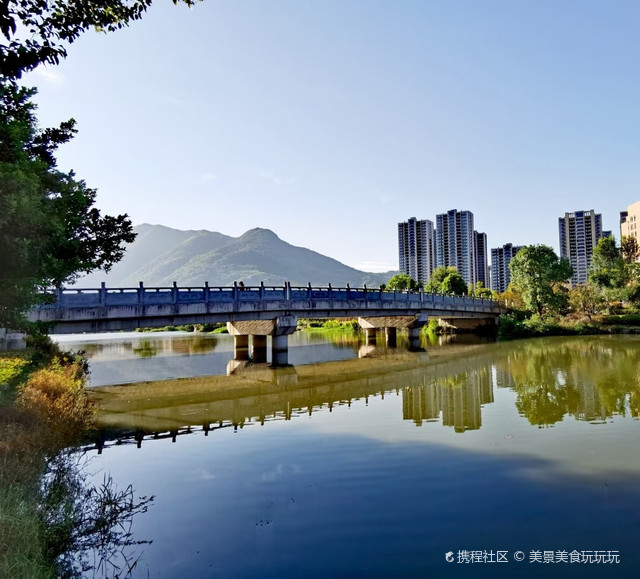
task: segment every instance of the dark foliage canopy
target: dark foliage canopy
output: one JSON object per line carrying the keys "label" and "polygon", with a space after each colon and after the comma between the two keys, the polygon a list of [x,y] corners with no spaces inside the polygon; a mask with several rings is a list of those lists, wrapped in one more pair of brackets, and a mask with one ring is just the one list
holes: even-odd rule
{"label": "dark foliage canopy", "polygon": [[87,187],[84,181],[76,179],[73,172],[65,173],[57,170],[55,155],[58,146],[70,140],[76,132],[73,119],[63,123],[58,128],[38,130],[34,113],[35,106],[30,100],[36,90],[20,87],[13,81],[2,80],[0,84],[0,327],[21,327],[24,323],[21,314],[36,301],[38,289],[54,286],[73,280],[77,274],[99,268],[108,269],[123,256],[124,244],[134,241],[131,223],[126,215],[104,216],[94,207],[96,191]]}
{"label": "dark foliage canopy", "polygon": [[[40,64],[56,65],[67,56],[66,45],[71,44],[89,29],[105,32],[117,30],[142,17],[151,4],[153,0],[108,0],[96,1],[74,0],[0,0],[0,32],[6,41],[0,45],[0,73],[6,79],[20,78],[23,73],[34,69]],[[196,0],[181,0],[190,7]],[[179,0],[172,0],[175,5]]]}

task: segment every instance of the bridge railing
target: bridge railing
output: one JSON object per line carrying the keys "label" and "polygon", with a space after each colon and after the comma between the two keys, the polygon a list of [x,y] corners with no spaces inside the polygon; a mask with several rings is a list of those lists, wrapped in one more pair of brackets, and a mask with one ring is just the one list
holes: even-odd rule
{"label": "bridge railing", "polygon": [[47,308],[85,308],[105,306],[128,306],[200,303],[223,303],[302,300],[363,301],[402,302],[461,305],[497,305],[494,300],[469,296],[453,296],[425,293],[421,291],[405,291],[362,288],[322,286],[292,286],[287,282],[281,286],[246,286],[237,283],[232,286],[209,286],[207,282],[203,287],[179,287],[175,282],[172,286],[160,287],[145,287],[141,281],[138,287],[120,288],[107,288],[104,283],[98,288],[61,288],[54,291],[54,302],[40,307]]}

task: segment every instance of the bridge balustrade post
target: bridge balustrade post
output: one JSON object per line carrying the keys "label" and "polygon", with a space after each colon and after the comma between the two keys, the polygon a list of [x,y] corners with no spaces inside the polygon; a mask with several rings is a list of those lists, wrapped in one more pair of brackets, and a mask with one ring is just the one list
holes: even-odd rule
{"label": "bridge balustrade post", "polygon": [[236,301],[238,300],[238,285],[236,281],[234,281],[233,286],[233,290],[232,294],[233,296],[233,300]]}
{"label": "bridge balustrade post", "polygon": [[264,283],[262,280],[260,283],[259,295],[261,302],[264,298]]}
{"label": "bridge balustrade post", "polygon": [[139,287],[137,291],[138,299],[138,304],[143,306],[144,302],[144,288],[143,283],[141,280],[139,283]]}
{"label": "bridge balustrade post", "polygon": [[210,296],[209,295],[209,285],[208,281],[205,281],[204,284],[204,301],[205,303],[209,303],[210,299],[209,301]]}
{"label": "bridge balustrade post", "polygon": [[423,303],[424,301],[424,289],[422,286],[420,289],[420,302]]}
{"label": "bridge balustrade post", "polygon": [[398,300],[397,299],[397,287],[394,287],[394,301]]}
{"label": "bridge balustrade post", "polygon": [[177,304],[178,300],[178,296],[177,283],[178,282],[174,281],[172,287],[172,300],[174,304]]}
{"label": "bridge balustrade post", "polygon": [[308,282],[308,292],[307,296],[310,301],[311,299],[312,293],[312,289],[311,282]]}
{"label": "bridge balustrade post", "polygon": [[288,301],[290,300],[290,282],[286,281],[288,282],[285,282],[285,300]]}
{"label": "bridge balustrade post", "polygon": [[366,302],[367,291],[367,287],[366,284],[363,284],[363,298]]}
{"label": "bridge balustrade post", "polygon": [[[100,306],[104,307],[106,304],[106,283],[101,281],[101,285],[99,295]],[[57,296],[57,300],[59,306],[60,304],[60,295],[61,293],[59,288],[57,291],[56,289]]]}
{"label": "bridge balustrade post", "polygon": [[346,299],[349,300],[350,296],[350,285],[348,282],[346,285]]}
{"label": "bridge balustrade post", "polygon": [[328,295],[329,299],[332,299],[332,288],[331,283],[328,283]]}

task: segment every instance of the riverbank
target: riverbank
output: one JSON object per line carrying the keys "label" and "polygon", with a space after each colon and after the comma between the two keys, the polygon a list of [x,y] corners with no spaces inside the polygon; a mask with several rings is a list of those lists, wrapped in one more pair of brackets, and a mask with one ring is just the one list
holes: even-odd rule
{"label": "riverbank", "polygon": [[57,577],[72,568],[64,554],[72,550],[84,525],[79,520],[79,510],[86,506],[80,499],[82,488],[80,475],[73,460],[65,449],[79,440],[83,433],[92,425],[95,408],[85,389],[87,374],[86,362],[81,356],[62,352],[47,339],[31,342],[31,347],[19,354],[5,353],[0,356],[0,576],[16,578],[27,577]]}
{"label": "riverbank", "polygon": [[499,318],[498,333],[498,339],[504,340],[535,337],[556,336],[589,335],[622,334],[640,334],[640,314],[632,313],[619,315],[594,315],[591,319],[566,317],[555,319],[546,320],[534,315],[527,319],[520,319],[514,315],[504,315]]}

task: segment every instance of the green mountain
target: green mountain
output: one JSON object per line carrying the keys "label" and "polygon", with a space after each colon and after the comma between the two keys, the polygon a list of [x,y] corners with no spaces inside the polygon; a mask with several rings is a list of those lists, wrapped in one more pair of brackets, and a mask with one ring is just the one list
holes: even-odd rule
{"label": "green mountain", "polygon": [[74,287],[98,287],[103,280],[110,287],[136,287],[141,280],[148,286],[168,286],[175,281],[181,286],[202,286],[206,280],[213,286],[225,286],[241,281],[246,285],[279,285],[288,280],[294,285],[326,285],[343,286],[348,283],[354,287],[366,284],[370,287],[376,287],[385,282],[396,272],[370,273],[355,269],[314,251],[286,243],[270,230],[258,228],[250,230],[237,238],[206,230],[192,231],[182,231],[159,225],[142,224],[133,228],[138,234],[136,241],[129,245],[122,261],[114,266],[108,274],[100,270],[78,280]]}

